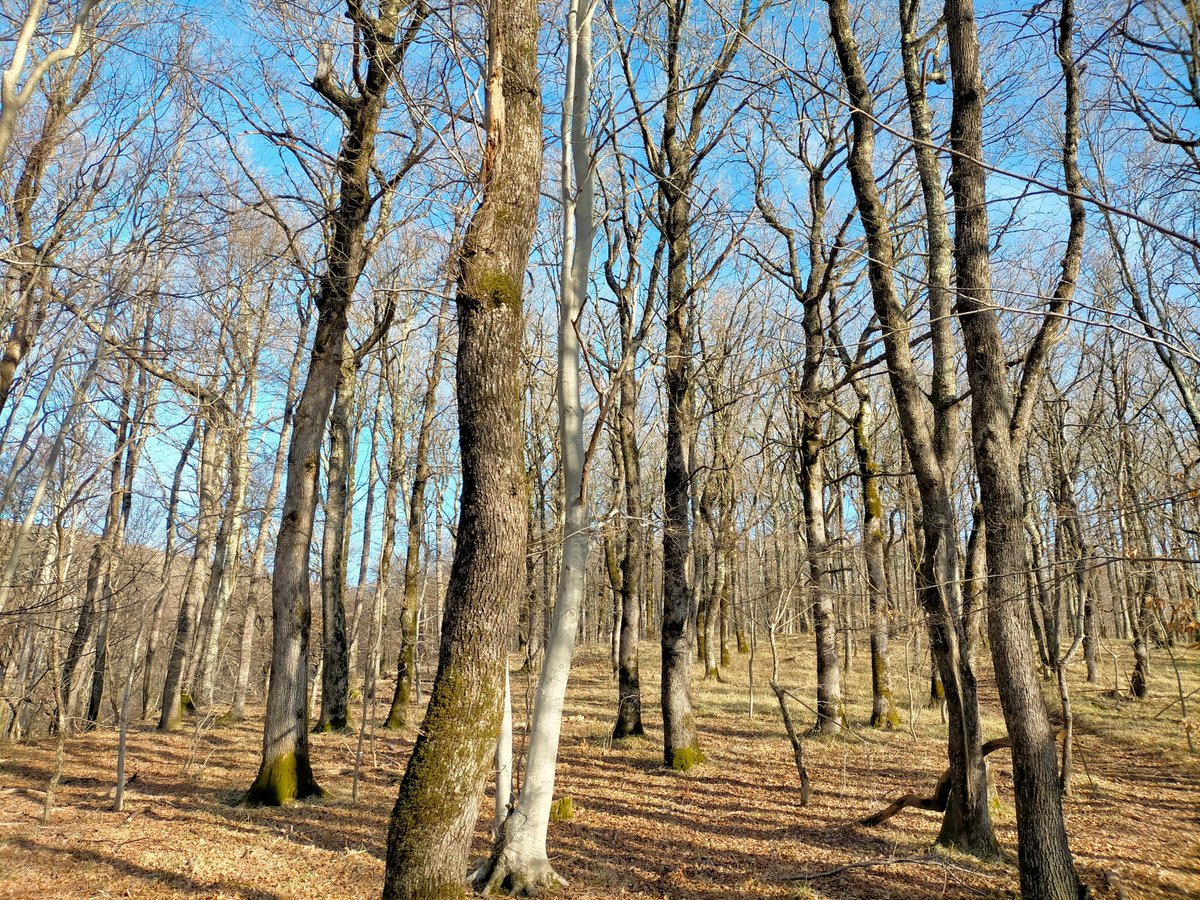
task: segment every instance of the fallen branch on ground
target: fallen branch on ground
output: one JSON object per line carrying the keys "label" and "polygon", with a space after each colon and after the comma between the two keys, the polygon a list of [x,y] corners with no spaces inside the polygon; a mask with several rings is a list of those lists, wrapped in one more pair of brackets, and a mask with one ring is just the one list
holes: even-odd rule
{"label": "fallen branch on ground", "polygon": [[[950,790],[950,772],[948,768],[939,779],[932,796],[924,796],[914,793],[904,794],[884,809],[861,820],[861,825],[872,826],[880,824],[906,808],[912,807],[931,811],[946,812]],[[1011,738],[1007,736],[983,743],[982,756],[985,758],[995,751],[1011,747]],[[1064,735],[1061,729],[1055,734],[1056,740]]]}

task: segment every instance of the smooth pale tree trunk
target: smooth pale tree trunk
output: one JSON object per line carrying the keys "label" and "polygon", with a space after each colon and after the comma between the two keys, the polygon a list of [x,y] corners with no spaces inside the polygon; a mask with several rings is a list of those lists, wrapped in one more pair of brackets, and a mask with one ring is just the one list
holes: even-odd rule
{"label": "smooth pale tree trunk", "polygon": [[[16,160],[5,160],[20,110],[40,91],[45,97],[41,126],[23,158],[11,195],[11,221],[15,239],[5,257],[15,288],[15,303],[6,312],[7,336],[0,348],[0,412],[11,404],[16,371],[29,354],[46,317],[51,288],[49,278],[54,258],[71,232],[57,227],[36,236],[35,223],[45,191],[54,182],[45,175],[62,156],[59,149],[72,133],[69,118],[91,94],[108,43],[88,40],[89,60],[84,65],[81,54],[90,15],[99,0],[83,0],[66,46],[47,52],[25,71],[30,46],[46,4],[45,0],[33,0],[18,34],[9,67],[4,70],[0,87],[0,159],[16,167]],[[75,201],[69,200],[55,210],[60,219],[70,221]],[[64,71],[57,77],[46,76],[65,61]]]}
{"label": "smooth pale tree trunk", "polygon": [[1075,870],[1064,825],[1054,736],[1036,672],[1026,623],[1021,616],[1025,561],[1022,494],[1012,436],[1013,402],[1007,379],[1007,360],[992,300],[986,184],[982,143],[984,87],[980,65],[980,49],[972,0],[946,0],[945,14],[953,88],[951,185],[954,197],[957,310],[966,348],[971,398],[972,441],[987,534],[988,596],[988,631],[1003,712],[1011,739],[1022,895],[1047,900],[1070,900],[1087,896]]}
{"label": "smooth pale tree trunk", "polygon": [[521,410],[522,289],[536,223],[542,165],[542,116],[537,53],[539,24],[536,0],[490,0],[486,18],[488,41],[485,100],[487,126],[481,173],[482,194],[463,240],[457,291],[458,323],[457,386],[461,467],[460,516],[444,612],[438,668],[424,720],[403,779],[389,826],[384,889],[384,900],[420,900],[461,895],[470,845],[502,720],[504,670],[524,587],[527,517]]}
{"label": "smooth pale tree trunk", "polygon": [[[41,17],[47,5],[47,0],[33,0],[29,6],[12,48],[12,56],[0,79],[0,159],[4,158],[14,137],[19,114],[34,96],[47,73],[60,64],[75,57],[82,47],[91,15],[101,0],[81,0],[65,44],[36,59],[27,72],[26,66]],[[11,383],[11,374],[0,365],[0,396],[7,397],[7,384]],[[8,382],[2,382],[6,373]]]}
{"label": "smooth pale tree trunk", "polygon": [[175,535],[180,490],[183,474],[201,428],[198,418],[180,453],[180,457],[175,469],[168,501],[163,564],[159,584],[149,620],[146,652],[142,667],[142,681],[141,714],[143,719],[150,715],[151,687],[154,664],[157,658],[162,618],[168,596],[172,570],[176,556]]}
{"label": "smooth pale tree trunk", "polygon": [[357,659],[364,611],[369,614],[368,597],[365,587],[370,573],[370,564],[372,557],[374,517],[378,468],[377,449],[382,420],[383,384],[379,381],[371,422],[366,483],[366,501],[364,511],[364,522],[356,592],[355,613],[349,629],[348,665],[352,679],[357,671]]}
{"label": "smooth pale tree trunk", "polygon": [[306,310],[297,338],[297,344],[289,370],[278,445],[276,449],[271,478],[263,503],[250,564],[250,577],[239,645],[239,659],[230,716],[236,722],[244,718],[254,651],[254,641],[259,613],[259,600],[264,586],[270,577],[264,565],[271,524],[278,497],[291,434],[299,373],[306,347],[310,317]]}
{"label": "smooth pale tree trunk", "polygon": [[[201,655],[196,690],[193,696],[205,707],[213,706],[220,644],[223,633],[230,600],[235,589],[239,572],[246,499],[250,476],[248,437],[241,425],[236,425],[237,433],[233,436],[229,452],[230,494],[226,501],[221,539],[224,545],[219,554],[221,561],[220,569],[210,581],[209,592],[212,596],[211,617],[203,646],[196,648]],[[251,389],[248,408],[253,409],[255,391]]]}
{"label": "smooth pale tree trunk", "polygon": [[[825,480],[821,448],[824,440],[820,427],[820,419],[808,411],[813,401],[820,402],[813,391],[802,391],[810,400],[805,403],[800,454],[800,475],[806,535],[814,635],[816,644],[817,682],[817,714],[816,729],[821,733],[837,733],[846,723],[841,686],[841,671],[837,653],[837,626],[834,605],[834,586],[830,573],[830,556],[826,529],[824,492]],[[810,348],[806,360],[814,354]]]}
{"label": "smooth pale tree trunk", "polygon": [[580,348],[577,327],[586,297],[592,246],[595,237],[593,160],[587,132],[592,77],[591,0],[571,0],[567,21],[568,58],[561,130],[563,145],[561,172],[563,215],[563,260],[560,280],[557,389],[565,522],[557,595],[534,702],[524,776],[520,794],[488,866],[473,875],[473,882],[484,891],[506,890],[517,895],[566,885],[549,863],[547,841],[564,704],[585,590],[591,526],[586,487],[582,405],[580,398]]}

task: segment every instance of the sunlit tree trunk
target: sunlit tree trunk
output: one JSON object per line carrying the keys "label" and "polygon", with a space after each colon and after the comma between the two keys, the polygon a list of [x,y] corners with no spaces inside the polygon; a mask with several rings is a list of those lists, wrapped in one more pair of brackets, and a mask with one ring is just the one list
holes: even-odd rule
{"label": "sunlit tree trunk", "polygon": [[542,156],[542,109],[538,76],[538,9],[534,0],[491,0],[486,17],[488,56],[485,98],[487,128],[480,179],[483,191],[463,241],[457,289],[458,324],[457,389],[462,473],[457,538],[445,605],[438,668],[424,720],[403,779],[389,825],[384,900],[414,900],[462,893],[467,857],[501,723],[504,671],[524,583],[527,528],[520,406],[523,285],[537,216]]}
{"label": "sunlit tree trunk", "polygon": [[1000,698],[1012,746],[1022,895],[1050,900],[1065,900],[1087,896],[1074,867],[1063,819],[1054,736],[1035,669],[1027,624],[1022,618],[1025,562],[1022,494],[1015,451],[1023,442],[1012,437],[1013,401],[1007,379],[1008,365],[992,299],[986,185],[982,145],[984,89],[980,65],[980,49],[972,0],[946,0],[945,11],[953,90],[951,184],[954,198],[957,310],[966,348],[971,396],[972,442],[987,530],[988,600],[988,629]]}

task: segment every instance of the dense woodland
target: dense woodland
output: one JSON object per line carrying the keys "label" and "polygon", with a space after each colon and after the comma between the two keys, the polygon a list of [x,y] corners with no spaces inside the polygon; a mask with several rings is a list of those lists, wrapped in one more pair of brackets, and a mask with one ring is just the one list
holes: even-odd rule
{"label": "dense woodland", "polygon": [[[1058,0],[1029,4],[615,0],[130,2],[7,0],[1,6],[0,489],[0,762],[46,760],[30,784],[44,828],[65,812],[73,757],[103,767],[115,812],[160,733],[252,735],[262,746],[233,801],[315,816],[340,793],[395,802],[365,894],[392,900],[563,889],[551,823],[572,817],[555,777],[581,694],[568,677],[579,645],[603,709],[604,763],[634,757],[685,786],[725,771],[713,750],[739,734],[711,697],[743,703],[790,766],[788,818],[820,808],[836,748],[907,747],[923,709],[931,749],[895,782],[870,789],[863,832],[934,814],[927,839],[961,860],[1008,864],[1024,898],[1076,898],[1111,888],[1103,863],[1076,864],[1079,743],[1108,717],[1139,716],[1132,743],[1175,742],[1170,770],[1194,785],[1200,606],[1200,8],[1193,0]],[[347,777],[328,784],[325,735],[343,735]],[[749,887],[705,893],[676,885],[671,896],[741,896]],[[379,763],[392,733],[405,751]]]}

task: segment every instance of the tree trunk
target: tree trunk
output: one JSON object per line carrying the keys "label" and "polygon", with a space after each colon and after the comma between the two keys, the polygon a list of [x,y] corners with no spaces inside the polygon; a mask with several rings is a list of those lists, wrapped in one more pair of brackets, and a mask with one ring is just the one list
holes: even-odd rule
{"label": "tree trunk", "polygon": [[215,537],[221,488],[221,467],[218,462],[217,429],[210,412],[204,414],[198,472],[199,509],[193,555],[177,619],[176,629],[164,682],[158,727],[160,731],[175,730],[182,724],[184,671],[198,602],[206,591],[211,571],[210,557]]}
{"label": "tree trunk", "polygon": [[900,716],[894,702],[890,668],[889,647],[891,619],[887,586],[883,507],[879,487],[878,466],[872,455],[873,415],[869,396],[860,396],[853,427],[855,448],[863,497],[862,547],[865,563],[869,605],[872,666],[872,702],[871,727],[893,729],[900,725]]}
{"label": "tree trunk", "polygon": [[348,653],[345,617],[345,593],[347,576],[346,533],[350,507],[349,503],[350,457],[356,450],[350,441],[350,421],[357,383],[357,363],[352,352],[346,347],[339,373],[329,425],[329,452],[327,464],[325,510],[322,549],[321,591],[322,597],[322,671],[320,712],[314,730],[319,732],[342,731],[347,727],[349,695]]}
{"label": "tree trunk", "polygon": [[253,657],[254,639],[259,617],[259,600],[262,588],[269,577],[264,564],[271,523],[278,496],[291,433],[299,372],[307,342],[310,314],[305,309],[297,339],[297,344],[289,370],[279,439],[272,468],[271,480],[264,500],[250,565],[250,579],[247,591],[246,608],[239,649],[239,660],[230,715],[234,721],[239,721],[244,717]]}
{"label": "tree trunk", "polygon": [[330,219],[326,269],[321,277],[315,301],[318,319],[306,381],[297,406],[287,465],[287,477],[272,578],[273,632],[271,669],[260,771],[247,795],[248,801],[274,805],[320,793],[309,764],[307,686],[311,616],[309,553],[317,504],[321,446],[341,369],[350,307],[358,281],[374,246],[365,239],[366,228],[380,195],[373,184],[379,123],[396,72],[429,11],[423,3],[412,8],[406,21],[400,16],[408,7],[398,0],[380,3],[377,17],[372,17],[357,3],[347,3],[347,13],[364,48],[366,72],[352,81],[358,93],[350,97],[329,67],[320,62],[313,87],[342,112],[346,122],[337,162],[339,195]]}
{"label": "tree trunk", "polygon": [[459,524],[445,606],[438,668],[425,717],[401,785],[389,825],[384,900],[461,896],[467,856],[501,722],[504,668],[524,583],[527,528],[520,406],[520,358],[522,342],[522,289],[537,216],[542,154],[542,115],[537,60],[538,12],[534,0],[492,0],[487,13],[488,59],[485,101],[488,122],[481,175],[482,196],[464,238],[457,291],[458,321],[457,387],[462,475]]}
{"label": "tree trunk", "polygon": [[[917,380],[909,344],[910,324],[892,281],[893,247],[890,223],[876,184],[873,170],[874,144],[872,98],[850,25],[846,0],[830,0],[830,21],[839,61],[852,102],[853,138],[848,166],[869,248],[868,271],[873,301],[881,325],[890,382],[900,420],[901,431],[920,495],[920,531],[918,593],[929,626],[931,650],[946,693],[951,791],[938,841],[985,858],[999,854],[991,823],[976,682],[967,647],[961,604],[958,538],[950,495],[949,474],[939,454],[936,433],[931,433],[926,416],[924,393]],[[939,344],[934,352],[945,355],[951,349]],[[940,415],[935,407],[935,427]]]}
{"label": "tree trunk", "polygon": [[162,617],[170,586],[172,570],[176,554],[175,545],[175,534],[179,495],[183,473],[200,430],[199,418],[180,452],[180,457],[174,472],[167,508],[163,565],[160,582],[150,618],[146,652],[142,667],[142,719],[148,717],[150,710],[151,683],[158,650]]}
{"label": "tree trunk", "polygon": [[408,525],[401,620],[401,646],[397,669],[397,681],[388,716],[384,728],[398,728],[408,723],[408,706],[413,698],[416,667],[418,609],[421,577],[420,550],[426,523],[426,490],[430,474],[429,457],[432,432],[437,410],[437,393],[441,378],[441,365],[446,333],[444,322],[449,310],[448,295],[444,295],[438,313],[435,342],[423,400],[422,417],[417,437],[414,472],[408,508]]}
{"label": "tree trunk", "polygon": [[972,394],[971,415],[975,464],[985,516],[989,584],[988,630],[1001,702],[1012,745],[1022,895],[1055,900],[1087,896],[1074,867],[1063,820],[1054,736],[1035,669],[1027,626],[1022,617],[1023,572],[1025,563],[1022,495],[1012,437],[1013,403],[1007,380],[1007,362],[992,301],[987,206],[982,138],[984,88],[980,70],[979,45],[972,0],[946,0],[945,13],[953,87],[951,186],[955,203],[955,253],[959,320],[967,353],[967,371]]}

